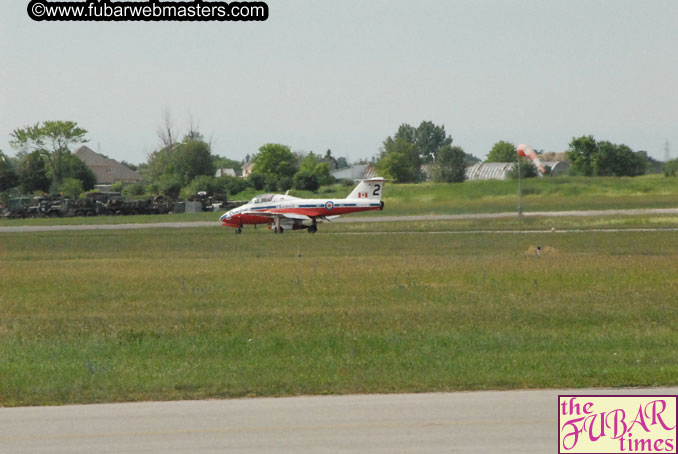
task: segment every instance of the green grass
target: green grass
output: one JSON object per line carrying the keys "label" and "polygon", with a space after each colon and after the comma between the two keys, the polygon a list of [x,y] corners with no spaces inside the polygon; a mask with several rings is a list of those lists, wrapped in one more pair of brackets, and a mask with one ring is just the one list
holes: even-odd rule
{"label": "green grass", "polygon": [[611,215],[586,217],[570,216],[517,216],[482,219],[435,220],[405,221],[337,223],[322,224],[319,228],[322,232],[333,233],[355,233],[424,232],[505,231],[526,231],[579,230],[642,229],[678,229],[678,215],[669,215],[658,214],[654,215]]}
{"label": "green grass", "polygon": [[[678,381],[678,305],[678,232],[630,233],[525,234],[343,235],[347,225],[324,226],[317,236],[304,233],[273,235],[261,228],[238,236],[226,228],[0,234],[0,406],[271,395],[382,392],[408,392],[553,387],[677,385]],[[421,230],[439,230],[439,223],[413,226]],[[397,225],[406,231],[410,223],[391,223],[382,228]]]}
{"label": "green grass", "polygon": [[[547,211],[604,209],[667,208],[678,206],[678,179],[651,175],[636,178],[626,177],[576,177],[534,178],[522,181],[522,206],[525,211]],[[427,214],[490,213],[515,211],[518,204],[517,180],[490,180],[449,184],[428,183],[413,185],[386,185],[384,195],[386,205],[385,214]]]}
{"label": "green grass", "polygon": [[[533,178],[522,182],[523,195],[522,204],[524,211],[546,211],[651,208],[678,208],[678,178],[667,178],[655,175],[634,178],[604,177],[577,177]],[[455,184],[424,183],[420,184],[397,184],[387,183],[384,190],[385,211],[381,212],[367,212],[361,216],[484,213],[515,212],[518,205],[517,182],[513,180],[492,180],[467,182]],[[222,212],[153,216],[135,216],[9,220],[0,218],[0,226],[23,225],[88,224],[145,223],[162,222],[216,221]],[[344,198],[352,191],[352,186],[337,184],[332,186],[324,187],[317,193],[291,190],[291,195],[308,198]],[[250,190],[233,196],[233,200],[249,200],[260,191]]]}

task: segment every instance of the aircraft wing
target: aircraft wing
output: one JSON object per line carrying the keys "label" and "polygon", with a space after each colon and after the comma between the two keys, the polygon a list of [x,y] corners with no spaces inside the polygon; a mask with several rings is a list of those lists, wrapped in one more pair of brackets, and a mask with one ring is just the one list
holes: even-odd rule
{"label": "aircraft wing", "polygon": [[286,212],[283,213],[267,211],[249,211],[243,214],[262,216],[273,218],[286,218],[296,220],[309,221],[313,219],[308,216],[301,214]]}

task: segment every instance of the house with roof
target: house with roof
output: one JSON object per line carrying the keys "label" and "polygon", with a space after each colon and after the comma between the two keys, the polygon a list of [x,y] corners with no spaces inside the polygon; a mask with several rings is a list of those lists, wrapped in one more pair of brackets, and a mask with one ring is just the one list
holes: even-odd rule
{"label": "house with roof", "polygon": [[254,162],[248,162],[243,166],[242,171],[242,178],[247,179],[252,172],[254,167]]}
{"label": "house with roof", "polygon": [[83,161],[88,168],[93,172],[97,180],[97,185],[109,185],[116,182],[131,183],[139,183],[144,179],[140,174],[121,163],[95,152],[86,146],[82,146],[73,154]]}

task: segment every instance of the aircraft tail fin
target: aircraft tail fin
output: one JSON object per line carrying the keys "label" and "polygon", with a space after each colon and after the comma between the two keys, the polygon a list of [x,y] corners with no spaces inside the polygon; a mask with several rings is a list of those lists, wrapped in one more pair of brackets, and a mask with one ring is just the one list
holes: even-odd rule
{"label": "aircraft tail fin", "polygon": [[360,199],[381,200],[385,179],[381,177],[377,177],[373,178],[360,180],[359,184],[354,189],[347,198],[350,199]]}

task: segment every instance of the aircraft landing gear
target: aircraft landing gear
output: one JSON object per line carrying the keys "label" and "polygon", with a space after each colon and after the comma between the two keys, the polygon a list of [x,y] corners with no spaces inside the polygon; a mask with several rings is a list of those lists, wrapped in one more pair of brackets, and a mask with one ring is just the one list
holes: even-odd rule
{"label": "aircraft landing gear", "polygon": [[317,232],[317,222],[315,218],[314,218],[312,222],[313,222],[311,226],[308,227],[308,232],[312,234]]}
{"label": "aircraft landing gear", "polygon": [[282,226],[280,224],[280,217],[276,217],[274,221],[274,223],[272,229],[274,233],[275,234],[279,233],[282,234],[284,230]]}
{"label": "aircraft landing gear", "polygon": [[242,228],[237,228],[235,231],[236,234],[241,234],[242,232]]}

